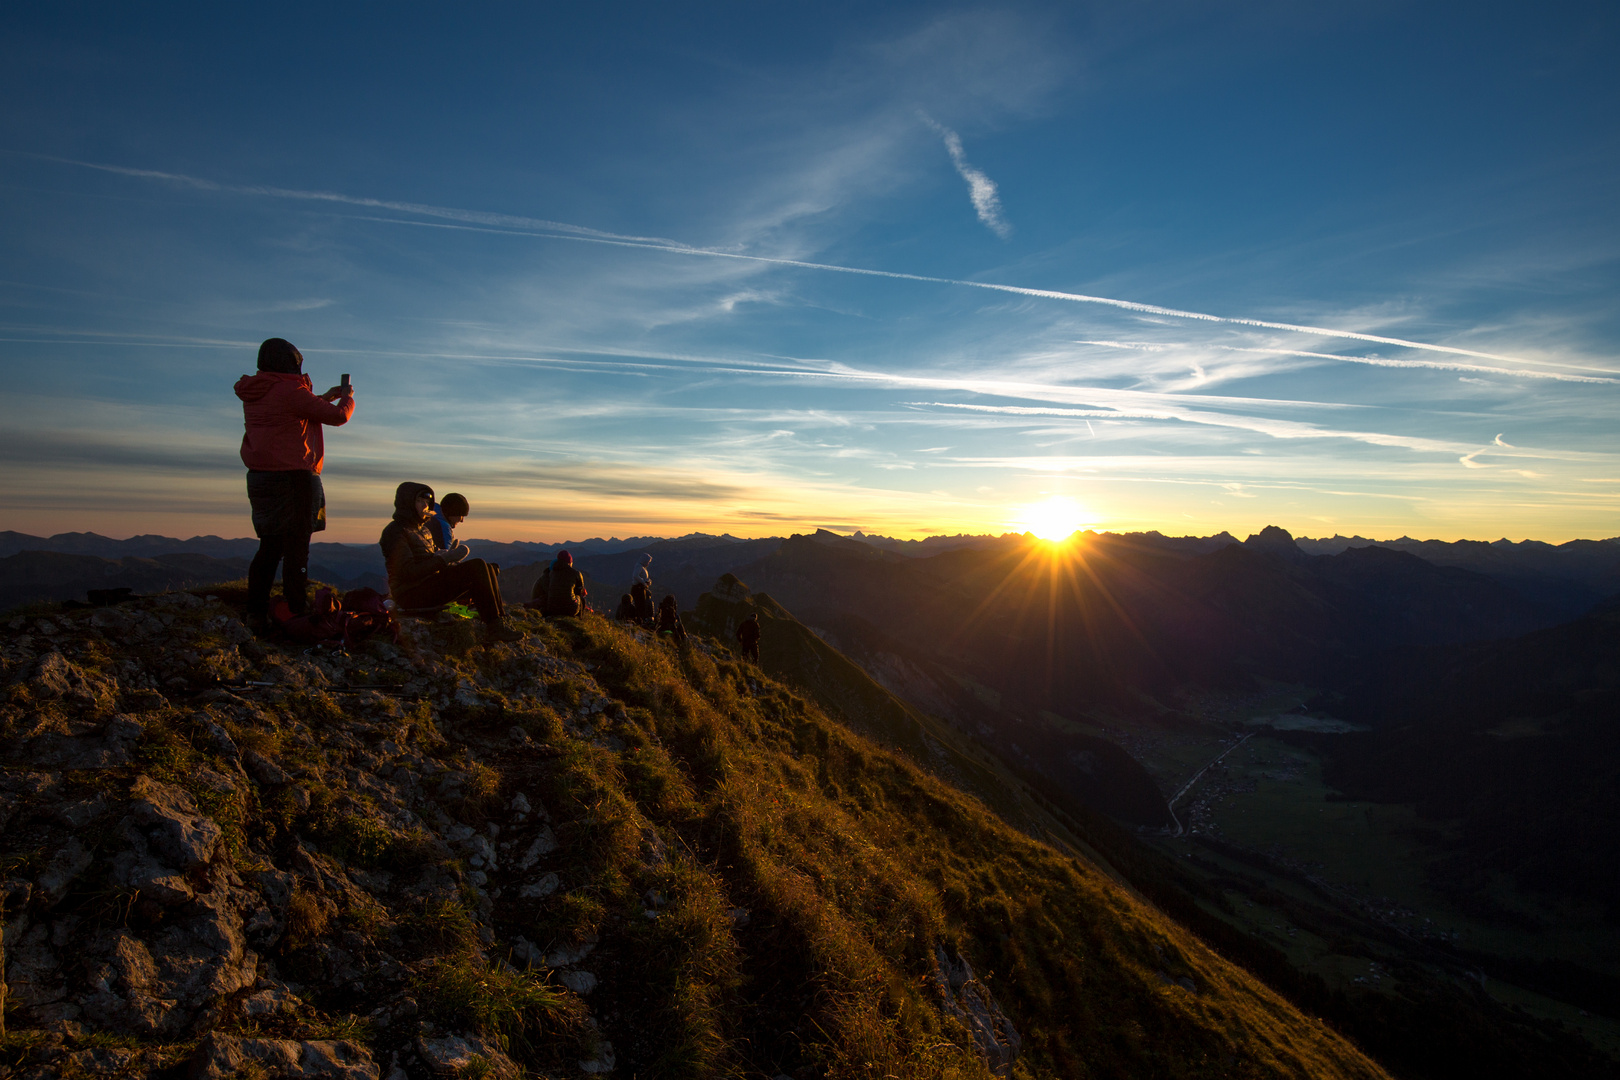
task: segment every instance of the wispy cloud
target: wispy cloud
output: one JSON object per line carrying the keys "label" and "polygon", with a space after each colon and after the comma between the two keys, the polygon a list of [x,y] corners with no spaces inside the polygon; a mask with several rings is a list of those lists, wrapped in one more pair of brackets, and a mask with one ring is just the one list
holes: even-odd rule
{"label": "wispy cloud", "polygon": [[982,171],[968,161],[958,133],[934,120],[924,112],[919,118],[940,136],[955,168],[968,185],[970,199],[981,222],[1003,239],[1010,237],[1012,229],[1003,216],[997,185]]}
{"label": "wispy cloud", "polygon": [[[1416,351],[1463,356],[1523,366],[1522,370],[1558,368],[1568,372],[1589,371],[1604,377],[1615,374],[1611,369],[1533,359],[1345,329],[1212,314],[1116,298],[990,282],[940,277],[690,246],[662,238],[630,236],[550,220],[330,193],[250,185],[225,185],[180,174],[135,169],[52,157],[58,162],[136,177],[176,182],[200,188],[251,196],[289,198],[381,209],[439,219],[431,222],[371,215],[361,219],[385,223],[500,233],[654,250],[686,256],[725,259],[873,277],[973,288],[1043,299],[1104,306],[1149,315],[1387,345]],[[1400,366],[1376,357],[1360,361]]]}

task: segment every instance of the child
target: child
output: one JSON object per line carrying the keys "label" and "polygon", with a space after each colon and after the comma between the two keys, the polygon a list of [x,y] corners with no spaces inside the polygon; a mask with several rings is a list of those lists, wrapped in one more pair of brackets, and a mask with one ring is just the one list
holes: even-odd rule
{"label": "child", "polygon": [[446,553],[446,562],[454,563],[466,558],[470,551],[467,545],[457,543],[454,537],[454,527],[464,521],[470,511],[470,505],[465,496],[458,493],[448,493],[440,503],[431,504],[428,525],[437,551]]}

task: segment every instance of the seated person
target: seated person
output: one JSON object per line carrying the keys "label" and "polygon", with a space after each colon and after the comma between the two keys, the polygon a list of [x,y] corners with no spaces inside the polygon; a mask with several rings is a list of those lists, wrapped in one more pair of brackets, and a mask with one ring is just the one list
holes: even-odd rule
{"label": "seated person", "polygon": [[656,617],[650,586],[644,581],[638,580],[633,584],[630,594],[634,606],[635,618],[644,625],[650,628]]}
{"label": "seated person", "polygon": [[660,605],[657,620],[656,631],[660,636],[669,635],[676,644],[684,644],[687,639],[687,634],[679,617],[676,598],[672,595],[667,595]]}
{"label": "seated person", "polygon": [[445,496],[441,503],[430,503],[430,514],[428,525],[437,551],[452,553],[451,562],[457,562],[466,557],[470,550],[465,544],[458,544],[454,537],[454,527],[465,520],[470,511],[470,505],[465,496],[458,493],[450,493]]}
{"label": "seated person", "polygon": [[625,622],[633,622],[637,620],[635,603],[630,594],[626,593],[622,595],[614,617],[616,621]]}
{"label": "seated person", "polygon": [[481,559],[450,560],[451,552],[436,552],[427,524],[433,497],[431,487],[407,481],[396,489],[394,517],[383,531],[379,543],[385,559],[391,597],[399,609],[433,608],[457,601],[471,602],[485,626],[485,640],[495,642],[520,640],[523,635],[505,624],[497,571]]}
{"label": "seated person", "polygon": [[582,573],[573,566],[571,553],[564,550],[559,552],[554,562],[544,570],[533,591],[529,606],[540,608],[547,617],[562,617],[581,615],[588,594]]}

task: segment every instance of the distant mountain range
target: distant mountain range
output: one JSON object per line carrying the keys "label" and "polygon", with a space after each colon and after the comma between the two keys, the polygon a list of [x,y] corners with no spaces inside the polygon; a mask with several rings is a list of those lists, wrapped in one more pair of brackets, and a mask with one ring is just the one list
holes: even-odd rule
{"label": "distant mountain range", "polygon": [[[1378,547],[1414,555],[1434,565],[1476,571],[1565,617],[1573,618],[1603,598],[1620,592],[1620,539],[1576,540],[1558,546],[1535,541],[1376,541],[1360,537],[1294,538],[1273,526],[1241,543],[1292,558],[1339,554],[1350,549]],[[595,538],[557,543],[468,539],[476,555],[500,564],[508,575],[521,567],[549,561],[566,548],[599,587],[598,602],[607,603],[606,592],[625,588],[642,553],[654,555],[655,580],[679,596],[694,597],[711,585],[718,574],[733,571],[773,552],[785,539],[778,537],[747,540],[726,534],[693,533],[680,537]],[[200,536],[184,539],[148,534],[118,540],[88,531],[42,537],[0,530],[0,586],[9,603],[76,598],[62,592],[63,578],[30,591],[24,566],[5,566],[4,559],[25,552],[47,552],[115,560],[185,554],[223,560],[250,560],[257,548],[257,539]],[[347,587],[382,582],[383,562],[376,544],[315,543],[311,547],[311,570],[314,577]],[[843,538],[907,558],[922,559],[957,550],[984,550],[1017,539],[1017,534],[936,536],[920,540],[901,540],[858,532]],[[1225,531],[1208,537],[1169,537],[1149,532],[1099,535],[1140,548],[1181,556],[1207,555],[1241,541]]]}

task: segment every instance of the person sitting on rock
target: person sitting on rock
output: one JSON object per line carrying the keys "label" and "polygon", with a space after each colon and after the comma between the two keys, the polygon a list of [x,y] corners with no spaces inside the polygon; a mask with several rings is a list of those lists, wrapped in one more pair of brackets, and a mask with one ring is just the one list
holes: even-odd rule
{"label": "person sitting on rock", "polygon": [[454,536],[454,527],[460,524],[470,512],[470,505],[465,496],[458,493],[448,493],[441,502],[431,504],[428,525],[437,551],[454,554],[449,561],[457,562],[467,557],[470,551],[466,544],[458,544]]}
{"label": "person sitting on rock", "polygon": [[623,622],[637,622],[636,606],[631,594],[627,593],[622,595],[614,616],[616,621]]}
{"label": "person sitting on rock", "polygon": [[427,524],[434,493],[427,485],[405,481],[396,489],[394,515],[379,541],[385,560],[391,597],[399,609],[436,608],[455,601],[470,601],[484,624],[486,642],[507,642],[520,640],[524,635],[505,624],[497,570],[481,559],[450,560],[451,552],[436,552]]}
{"label": "person sitting on rock", "polygon": [[573,566],[572,554],[562,549],[552,564],[544,570],[533,591],[530,606],[539,605],[548,618],[577,616],[581,614],[588,595],[583,574]]}
{"label": "person sitting on rock", "polygon": [[736,638],[742,648],[744,657],[757,665],[760,661],[759,650],[759,643],[761,636],[761,629],[758,614],[754,612],[741,624],[736,633]]}
{"label": "person sitting on rock", "polygon": [[657,617],[656,632],[661,637],[667,635],[677,644],[685,644],[688,637],[679,616],[676,598],[672,595],[667,595],[661,603]]}

